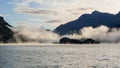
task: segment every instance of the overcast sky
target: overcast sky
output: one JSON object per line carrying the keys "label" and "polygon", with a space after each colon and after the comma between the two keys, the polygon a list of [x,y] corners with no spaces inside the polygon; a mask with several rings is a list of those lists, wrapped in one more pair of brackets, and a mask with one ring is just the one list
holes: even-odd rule
{"label": "overcast sky", "polygon": [[48,28],[53,28],[61,24],[68,23],[66,22],[71,21],[76,19],[82,14],[86,13],[90,13],[95,10],[101,11],[102,12],[117,13],[120,11],[120,0],[0,0],[0,16],[4,16],[5,20],[9,22],[11,24],[15,26],[16,26],[22,23],[32,24],[37,25],[44,26]]}

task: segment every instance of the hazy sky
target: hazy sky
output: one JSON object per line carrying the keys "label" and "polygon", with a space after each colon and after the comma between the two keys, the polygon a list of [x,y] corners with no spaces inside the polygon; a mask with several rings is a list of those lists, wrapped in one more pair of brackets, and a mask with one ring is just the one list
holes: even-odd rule
{"label": "hazy sky", "polygon": [[45,27],[52,28],[53,28],[61,24],[63,24],[69,21],[71,21],[77,19],[81,14],[86,13],[90,13],[95,10],[98,10],[102,12],[117,13],[120,11],[120,0],[0,0],[0,16],[4,16],[5,20],[11,24],[15,26],[16,26],[21,23],[25,23],[37,25],[41,25],[39,26],[45,25]]}

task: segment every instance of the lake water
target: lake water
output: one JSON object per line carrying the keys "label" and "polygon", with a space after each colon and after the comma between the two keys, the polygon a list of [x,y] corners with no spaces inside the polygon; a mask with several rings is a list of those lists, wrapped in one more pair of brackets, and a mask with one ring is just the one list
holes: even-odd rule
{"label": "lake water", "polygon": [[48,44],[44,45],[40,44],[42,45],[6,45],[0,46],[0,68],[120,68],[120,44],[104,44],[84,45],[52,45]]}

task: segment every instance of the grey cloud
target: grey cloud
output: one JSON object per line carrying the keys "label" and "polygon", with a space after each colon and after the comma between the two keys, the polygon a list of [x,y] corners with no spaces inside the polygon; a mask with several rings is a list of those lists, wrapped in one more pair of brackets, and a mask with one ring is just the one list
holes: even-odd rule
{"label": "grey cloud", "polygon": [[34,8],[20,8],[15,10],[17,11],[17,12],[30,14],[37,14],[50,15],[58,15],[58,12],[56,11],[46,10]]}
{"label": "grey cloud", "polygon": [[73,9],[69,9],[66,11],[84,11],[89,10],[94,8],[86,8],[82,7],[84,8],[79,8]]}
{"label": "grey cloud", "polygon": [[78,15],[82,12],[87,12],[85,11],[93,10],[93,8],[85,7],[80,7],[82,8],[77,8],[66,10],[69,12],[74,15]]}
{"label": "grey cloud", "polygon": [[71,13],[74,15],[79,15],[81,13]]}
{"label": "grey cloud", "polygon": [[78,10],[84,11],[92,9],[93,8],[78,8]]}
{"label": "grey cloud", "polygon": [[60,20],[48,20],[50,21],[46,21],[46,23],[58,23],[63,21]]}

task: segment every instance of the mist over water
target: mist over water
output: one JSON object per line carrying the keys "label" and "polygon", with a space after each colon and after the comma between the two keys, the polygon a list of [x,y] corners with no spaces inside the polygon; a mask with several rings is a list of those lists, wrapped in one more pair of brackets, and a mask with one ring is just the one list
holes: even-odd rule
{"label": "mist over water", "polygon": [[20,43],[26,42],[31,43],[29,42],[33,43],[31,42],[36,43],[50,43],[57,42],[59,38],[59,35],[55,33],[51,32],[53,31],[48,31],[42,27],[35,27],[28,25],[21,25],[21,26],[13,28],[12,30],[13,30],[15,34],[14,33],[14,38],[15,42]]}
{"label": "mist over water", "polygon": [[118,28],[109,29],[108,27],[104,26],[100,26],[96,28],[90,27],[86,27],[80,30],[80,34],[66,35],[68,37],[72,38],[77,39],[90,38],[101,42],[102,43],[119,43],[120,41],[120,29]]}
{"label": "mist over water", "polygon": [[12,30],[13,30],[15,34],[14,35],[14,41],[17,43],[58,43],[59,41],[62,37],[66,37],[74,39],[85,39],[90,38],[100,42],[101,43],[119,43],[120,41],[120,29],[116,28],[114,28],[110,30],[108,27],[104,26],[100,26],[96,28],[90,27],[86,27],[80,30],[80,34],[74,34],[61,36],[56,33],[47,30],[42,27],[35,27],[28,25],[23,25],[16,27],[12,28]]}

